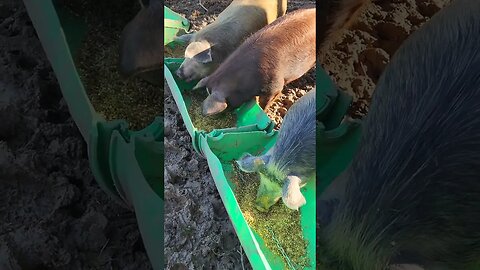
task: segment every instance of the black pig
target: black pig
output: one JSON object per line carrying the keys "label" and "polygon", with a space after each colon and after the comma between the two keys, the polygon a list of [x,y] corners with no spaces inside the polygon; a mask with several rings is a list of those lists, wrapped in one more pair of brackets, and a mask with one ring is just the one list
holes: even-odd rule
{"label": "black pig", "polygon": [[297,210],[307,202],[299,189],[306,184],[307,180],[312,179],[315,173],[316,113],[316,98],[314,89],[306,94],[293,104],[287,113],[278,134],[278,138],[274,146],[264,155],[256,157],[249,154],[244,154],[237,162],[241,170],[245,172],[259,172],[260,176],[260,185],[257,192],[256,205],[257,209],[261,211],[266,211],[281,198],[286,206],[293,210]]}
{"label": "black pig", "polygon": [[340,269],[373,270],[395,269],[466,270],[480,260],[480,1],[457,0],[437,14],[416,32],[412,34],[396,53],[380,78],[374,93],[369,113],[365,120],[362,137],[358,151],[347,171],[332,184],[317,202],[317,217],[319,229],[319,244],[338,264]]}

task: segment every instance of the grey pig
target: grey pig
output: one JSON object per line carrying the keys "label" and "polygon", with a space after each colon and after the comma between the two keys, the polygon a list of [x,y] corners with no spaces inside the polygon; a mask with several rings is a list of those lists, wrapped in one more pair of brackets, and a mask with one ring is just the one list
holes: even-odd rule
{"label": "grey pig", "polygon": [[234,0],[226,9],[219,14],[215,21],[198,32],[184,35],[177,38],[177,41],[188,43],[185,53],[185,59],[176,73],[178,77],[188,82],[201,79],[209,75],[250,35],[254,33],[277,18],[285,14],[287,7],[287,0]]}
{"label": "grey pig", "polygon": [[257,193],[256,204],[256,208],[261,211],[266,211],[281,198],[286,206],[291,209],[297,210],[307,202],[299,189],[305,185],[307,180],[315,176],[316,112],[316,92],[314,88],[293,104],[286,114],[281,127],[279,131],[277,140],[274,146],[265,154],[261,156],[253,156],[248,153],[244,154],[240,159],[236,161],[240,169],[245,172],[259,172],[260,176],[260,185]]}

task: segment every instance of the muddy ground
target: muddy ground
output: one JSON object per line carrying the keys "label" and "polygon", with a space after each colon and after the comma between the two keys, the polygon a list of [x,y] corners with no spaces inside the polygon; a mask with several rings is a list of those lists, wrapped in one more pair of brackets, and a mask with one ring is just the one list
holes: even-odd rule
{"label": "muddy ground", "polygon": [[[167,269],[173,268],[178,269],[251,269],[226,212],[208,168],[207,161],[193,150],[190,137],[187,131],[167,85],[165,85],[165,186],[165,254],[167,261]],[[175,0],[166,0],[165,5],[184,16],[193,24],[192,29],[198,30],[212,22],[216,17],[232,1],[228,0],[202,0],[201,2],[208,12],[199,5],[199,1]],[[295,100],[313,88],[315,82],[314,69],[305,76],[285,87],[282,95],[268,113],[276,123],[280,124],[285,113]],[[316,2],[313,0],[289,1],[288,12]]]}
{"label": "muddy ground", "polygon": [[0,198],[0,270],[35,269],[151,269],[137,226],[134,214],[110,199],[100,188],[92,176],[88,163],[86,145],[69,113],[52,70],[21,1],[15,0],[1,0],[0,5],[0,188],[2,192]]}
{"label": "muddy ground", "polygon": [[360,118],[366,114],[375,85],[388,62],[398,48],[407,37],[442,8],[449,4],[452,0],[376,0],[365,9],[355,24],[349,29],[345,30],[341,37],[331,49],[320,52],[320,64],[331,76],[337,85],[353,96],[354,100],[350,113],[354,118]]}

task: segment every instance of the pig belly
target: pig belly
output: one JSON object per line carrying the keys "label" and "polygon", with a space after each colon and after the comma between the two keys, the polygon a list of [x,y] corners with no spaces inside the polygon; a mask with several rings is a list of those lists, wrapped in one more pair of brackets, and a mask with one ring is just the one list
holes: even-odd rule
{"label": "pig belly", "polygon": [[306,60],[296,65],[287,65],[287,67],[286,71],[284,75],[285,84],[287,84],[301,77],[311,69],[314,65],[315,61],[315,57],[312,57],[313,61]]}

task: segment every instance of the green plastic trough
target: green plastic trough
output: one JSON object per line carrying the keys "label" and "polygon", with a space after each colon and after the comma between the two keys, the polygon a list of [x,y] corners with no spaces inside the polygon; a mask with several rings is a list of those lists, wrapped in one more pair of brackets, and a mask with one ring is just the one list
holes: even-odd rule
{"label": "green plastic trough", "polygon": [[[192,139],[192,143],[195,150],[206,158],[211,172],[221,197],[242,245],[254,269],[284,269],[283,261],[269,250],[260,237],[246,222],[235,196],[235,186],[230,180],[232,176],[232,169],[231,162],[245,152],[256,154],[264,153],[274,144],[277,132],[273,130],[274,124],[254,101],[249,102],[234,111],[237,119],[236,127],[228,127],[207,132],[195,127],[188,112],[188,107],[190,103],[187,92],[191,91],[196,82],[187,83],[179,79],[175,74],[183,59],[166,58],[164,70],[166,80],[171,91],[186,127]],[[305,239],[309,242],[308,249],[308,255],[312,265],[311,269],[315,268],[315,221],[313,217],[315,213],[316,192],[321,192],[349,163],[356,148],[360,132],[360,123],[353,121],[342,121],[352,100],[349,96],[338,90],[324,71],[318,67],[317,78],[317,118],[318,122],[317,141],[317,150],[321,157],[317,165],[319,169],[318,176],[321,181],[313,181],[302,190],[307,200],[307,205],[301,208],[301,223]]]}
{"label": "green plastic trough", "polygon": [[321,67],[317,66],[316,78],[317,100],[317,134],[316,157],[317,163],[316,167],[317,179],[317,195],[320,195],[325,189],[338,175],[345,170],[353,158],[360,140],[361,130],[361,121],[357,120],[343,120],[346,114],[352,101],[352,97],[338,89],[325,71]]}
{"label": "green plastic trough", "polygon": [[[154,269],[164,269],[163,252],[163,118],[157,117],[150,125],[139,131],[128,130],[128,123],[122,119],[107,121],[94,110],[88,98],[72,57],[81,45],[86,32],[86,24],[82,19],[66,12],[53,1],[23,0],[61,87],[62,92],[71,114],[87,144],[90,166],[97,181],[104,190],[117,201],[135,210],[145,247]],[[207,133],[194,127],[188,114],[187,107],[188,101],[183,99],[182,93],[192,88],[194,84],[186,84],[175,77],[173,72],[181,63],[182,59],[165,59],[165,76],[190,134],[194,148],[207,158],[209,166],[220,194],[241,242],[251,263],[255,269],[283,269],[282,261],[266,248],[262,240],[246,223],[234,195],[235,187],[229,180],[232,170],[230,162],[244,152],[255,154],[267,151],[274,144],[277,132],[273,130],[273,123],[253,101],[236,110],[237,120],[237,127],[228,127]],[[301,210],[303,234],[309,242],[308,254],[312,264],[311,270],[315,265],[315,220],[311,218],[315,212],[315,193],[348,164],[349,156],[357,140],[359,124],[339,122],[350,99],[331,87],[327,76],[325,81],[319,80],[317,84],[318,101],[323,100],[323,107],[318,110],[319,120],[317,151],[328,153],[337,158],[318,163],[316,167],[322,169],[317,176],[317,182],[313,181],[302,190],[308,202]],[[176,35],[188,31],[190,27],[188,21],[165,7],[165,43],[171,42]],[[323,82],[328,90],[324,93],[321,86]],[[340,165],[332,166],[336,160],[341,160]],[[228,151],[224,149],[238,149],[235,151]]]}
{"label": "green plastic trough", "polygon": [[167,44],[173,41],[175,37],[184,33],[190,30],[190,22],[184,18],[167,7],[164,6],[164,44]]}
{"label": "green plastic trough", "polygon": [[[176,103],[185,125],[192,139],[193,148],[207,159],[209,167],[220,195],[242,245],[250,262],[254,269],[286,269],[283,260],[274,254],[265,245],[263,240],[246,222],[235,196],[235,184],[230,181],[232,174],[231,162],[245,152],[256,154],[264,153],[274,144],[277,132],[273,130],[274,124],[254,101],[249,102],[234,111],[237,120],[236,127],[227,127],[207,132],[194,126],[188,111],[190,101],[186,93],[192,89],[196,82],[187,83],[176,77],[175,73],[184,59],[166,58],[164,70],[166,80]],[[312,181],[301,191],[307,199],[307,204],[301,208],[301,223],[304,237],[308,242],[307,252],[311,263],[311,269],[315,269],[315,240],[315,212],[316,192],[320,192],[339,174],[347,167],[354,153],[359,140],[360,130],[360,123],[356,121],[342,121],[352,100],[349,96],[338,90],[325,72],[318,66],[317,80],[317,181]]]}
{"label": "green plastic trough", "polygon": [[[273,146],[277,136],[277,131],[273,130],[274,124],[257,104],[255,101],[248,102],[234,111],[237,119],[236,127],[228,127],[207,132],[197,129],[193,124],[187,109],[190,102],[184,95],[186,91],[191,91],[196,82],[187,83],[176,77],[174,73],[184,59],[170,59],[166,58],[164,67],[165,77],[187,129],[191,136],[194,149],[206,158],[217,188],[240,241],[250,262],[254,269],[285,269],[283,260],[266,247],[263,240],[246,222],[235,196],[235,185],[230,180],[233,172],[231,162],[246,152],[257,154],[263,153]],[[307,254],[310,259],[311,267],[306,269],[315,269],[315,221],[314,217],[315,209],[315,181],[311,181],[302,191],[307,200],[307,204],[301,208],[301,223],[304,237],[308,242]]]}
{"label": "green plastic trough", "polygon": [[139,131],[132,131],[128,129],[128,123],[122,119],[107,121],[96,112],[90,102],[76,68],[72,55],[74,55],[82,43],[86,33],[86,25],[82,18],[68,13],[53,1],[24,0],[25,5],[48,58],[55,73],[70,112],[88,146],[89,163],[94,176],[101,187],[112,197],[119,202],[134,210],[146,250],[154,269],[163,269],[163,197],[163,118],[157,117],[150,125]]}

